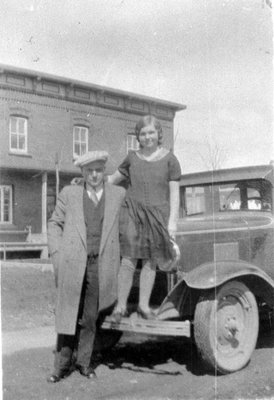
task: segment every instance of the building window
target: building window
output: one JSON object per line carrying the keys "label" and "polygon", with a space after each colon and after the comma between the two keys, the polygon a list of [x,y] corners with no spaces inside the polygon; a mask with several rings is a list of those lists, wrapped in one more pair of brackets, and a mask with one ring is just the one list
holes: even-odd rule
{"label": "building window", "polygon": [[22,153],[26,153],[27,151],[27,119],[22,117],[15,116],[11,116],[10,119],[10,124],[9,128],[10,132],[10,151]]}
{"label": "building window", "polygon": [[128,134],[127,137],[127,153],[130,150],[138,150],[139,148],[139,143],[137,139],[135,134]]}
{"label": "building window", "polygon": [[73,156],[80,156],[84,154],[88,151],[88,129],[87,127],[79,126],[74,126],[73,133]]}
{"label": "building window", "polygon": [[12,186],[2,185],[0,187],[0,223],[12,223]]}

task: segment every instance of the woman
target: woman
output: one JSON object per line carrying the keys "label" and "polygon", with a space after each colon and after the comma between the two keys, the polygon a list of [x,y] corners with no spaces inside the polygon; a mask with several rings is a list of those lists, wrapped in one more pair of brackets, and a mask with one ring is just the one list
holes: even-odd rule
{"label": "woman", "polygon": [[109,176],[109,182],[116,184],[127,178],[128,186],[126,197],[121,209],[121,249],[122,261],[118,276],[118,301],[112,316],[114,321],[119,322],[127,312],[127,301],[132,284],[134,273],[138,259],[142,259],[142,267],[140,275],[140,284],[139,303],[137,311],[142,318],[151,319],[155,317],[149,305],[150,298],[156,275],[156,266],[162,267],[168,259],[172,259],[172,245],[169,238],[174,238],[179,209],[179,181],[181,174],[180,164],[175,156],[161,145],[163,137],[161,124],[154,116],[148,115],[141,118],[136,125],[135,133],[140,146],[139,151],[131,151],[113,175]]}

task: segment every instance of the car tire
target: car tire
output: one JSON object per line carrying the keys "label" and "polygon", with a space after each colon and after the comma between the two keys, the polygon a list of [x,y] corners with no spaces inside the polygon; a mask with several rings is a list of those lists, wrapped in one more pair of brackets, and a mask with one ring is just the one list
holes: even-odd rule
{"label": "car tire", "polygon": [[239,281],[234,280],[226,283],[220,287],[209,292],[204,296],[200,297],[195,309],[194,322],[194,338],[199,351],[206,365],[213,370],[224,374],[233,372],[241,369],[248,363],[256,346],[258,336],[259,318],[257,303],[255,297],[245,284]]}

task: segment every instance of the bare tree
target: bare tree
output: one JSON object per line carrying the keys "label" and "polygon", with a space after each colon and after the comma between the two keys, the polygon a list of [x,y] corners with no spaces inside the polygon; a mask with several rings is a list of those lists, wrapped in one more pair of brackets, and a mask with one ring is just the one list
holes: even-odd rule
{"label": "bare tree", "polygon": [[204,146],[204,152],[202,152],[198,150],[198,153],[205,166],[208,170],[216,170],[222,168],[225,162],[227,157],[227,153],[225,147],[217,143],[214,139],[210,139],[206,136],[203,144]]}

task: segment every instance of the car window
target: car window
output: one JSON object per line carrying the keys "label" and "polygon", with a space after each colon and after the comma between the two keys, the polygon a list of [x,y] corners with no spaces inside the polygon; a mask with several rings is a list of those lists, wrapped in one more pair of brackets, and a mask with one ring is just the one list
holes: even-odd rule
{"label": "car window", "polygon": [[270,182],[261,179],[259,180],[248,180],[228,183],[208,184],[203,185],[186,187],[181,190],[182,200],[183,216],[191,216],[207,214],[211,214],[214,212],[232,211],[239,210],[245,211],[252,210],[271,211],[272,207],[272,188]]}
{"label": "car window", "polygon": [[220,200],[220,208],[219,206],[220,211],[225,210],[240,210],[241,206],[241,193],[239,188],[236,183],[232,184],[224,184],[219,186]]}
{"label": "car window", "polygon": [[206,188],[201,186],[197,186],[195,187],[187,187],[185,192],[186,204],[186,214],[189,215],[201,214],[205,213],[206,209],[205,208],[205,192]]}

